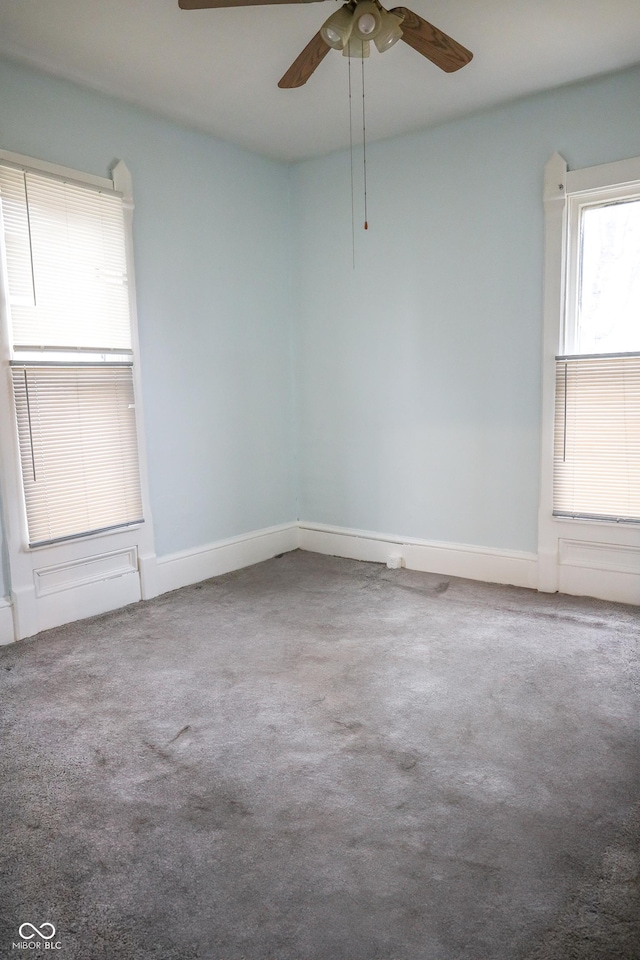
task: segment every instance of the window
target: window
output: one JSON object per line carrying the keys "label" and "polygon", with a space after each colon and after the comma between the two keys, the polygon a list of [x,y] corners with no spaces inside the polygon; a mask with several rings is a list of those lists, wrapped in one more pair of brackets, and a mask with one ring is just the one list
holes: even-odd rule
{"label": "window", "polygon": [[0,160],[0,193],[6,273],[8,342],[29,546],[38,546],[141,523],[143,519],[133,381],[133,354],[122,197],[115,191]]}
{"label": "window", "polygon": [[553,515],[558,517],[640,523],[640,193],[637,186],[603,188],[567,194],[566,271],[564,321],[561,333],[561,352],[556,358],[555,423],[553,465]]}

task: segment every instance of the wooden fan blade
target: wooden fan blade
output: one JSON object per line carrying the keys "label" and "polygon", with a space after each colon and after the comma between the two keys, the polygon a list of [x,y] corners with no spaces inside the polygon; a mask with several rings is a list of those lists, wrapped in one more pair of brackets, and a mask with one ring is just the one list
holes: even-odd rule
{"label": "wooden fan blade", "polygon": [[401,28],[403,40],[420,53],[446,72],[453,72],[461,68],[471,61],[473,54],[467,49],[440,30],[416,14],[404,7],[396,7],[389,12],[402,18]]}
{"label": "wooden fan blade", "polygon": [[331,48],[327,45],[318,32],[306,46],[278,83],[279,88],[293,88],[303,86],[327,54]]}
{"label": "wooden fan blade", "polygon": [[179,7],[186,10],[203,9],[220,8],[282,3],[303,3],[314,2],[314,0],[179,0]]}

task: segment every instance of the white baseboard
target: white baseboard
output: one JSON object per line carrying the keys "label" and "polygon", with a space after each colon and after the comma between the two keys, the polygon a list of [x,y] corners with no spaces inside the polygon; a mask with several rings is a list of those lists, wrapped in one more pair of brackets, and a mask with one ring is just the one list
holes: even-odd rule
{"label": "white baseboard", "polygon": [[225,540],[215,542],[194,550],[187,550],[157,558],[157,589],[160,594],[269,559],[279,554],[298,548],[298,526],[296,522],[290,523],[263,529]]}
{"label": "white baseboard", "polygon": [[89,581],[75,586],[68,590],[54,591],[36,599],[37,629],[21,635],[26,636],[79,620],[100,615],[137,602],[141,599],[140,582],[137,570],[102,580]]}
{"label": "white baseboard", "polygon": [[560,538],[558,542],[558,589],[564,593],[638,605],[640,601],[640,547],[627,544],[594,542]]}
{"label": "white baseboard", "polygon": [[[409,569],[482,581],[532,588],[538,588],[538,562],[536,554],[402,537],[303,521],[290,523],[263,529],[200,547],[148,560],[148,595],[161,594],[260,562],[296,549],[370,562],[385,563],[393,556]],[[633,548],[568,541],[560,541],[559,586],[560,592],[634,604],[640,603],[640,550]],[[46,623],[37,624],[38,630],[96,613],[96,609],[69,612],[64,605],[64,593],[55,593],[56,585],[50,576],[49,595],[42,598],[55,609],[47,610]],[[117,592],[102,605],[100,612],[134,602],[141,597],[138,577],[132,573],[109,582]],[[0,646],[15,640],[14,615],[18,616],[20,605],[14,610],[12,601],[0,599]],[[81,590],[91,592],[95,585],[87,582]],[[36,631],[25,627],[21,633],[28,635]],[[131,591],[122,592],[131,583]]]}
{"label": "white baseboard", "polygon": [[[80,576],[66,588],[63,584],[64,576],[73,576],[73,569],[69,572],[61,568],[50,568],[51,576],[48,581],[45,577],[39,596],[34,586],[13,591],[11,600],[0,600],[0,645],[9,644],[15,640],[33,636],[42,631],[121,608],[141,600],[140,583],[137,571],[116,573],[103,579],[90,579],[80,582],[83,569],[76,571]],[[61,570],[61,577],[56,583],[56,576]]]}
{"label": "white baseboard", "polygon": [[13,606],[10,600],[0,599],[0,645],[5,645],[13,642],[15,638],[13,618]]}
{"label": "white baseboard", "polygon": [[537,556],[532,553],[505,550],[400,537],[368,531],[357,530],[301,521],[299,525],[299,547],[305,550],[359,560],[386,563],[389,557],[401,557],[403,566],[415,570],[490,582],[535,588],[537,584]]}
{"label": "white baseboard", "polygon": [[640,575],[626,572],[573,567],[561,565],[558,580],[558,588],[560,593],[577,596],[588,597],[625,604],[640,605]]}

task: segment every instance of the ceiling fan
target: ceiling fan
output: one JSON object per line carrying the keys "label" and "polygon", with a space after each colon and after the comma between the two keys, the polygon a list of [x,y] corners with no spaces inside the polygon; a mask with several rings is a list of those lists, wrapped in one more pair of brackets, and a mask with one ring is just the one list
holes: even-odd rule
{"label": "ceiling fan", "polygon": [[[280,88],[293,88],[303,86],[331,49],[341,50],[344,56],[364,58],[369,56],[370,42],[374,42],[379,52],[384,52],[401,39],[422,55],[446,72],[454,72],[471,61],[473,54],[459,43],[416,14],[404,7],[397,7],[388,11],[376,0],[350,0],[330,16],[292,64],[278,83]],[[179,7],[187,10],[283,3],[315,2],[313,0],[179,0]]]}

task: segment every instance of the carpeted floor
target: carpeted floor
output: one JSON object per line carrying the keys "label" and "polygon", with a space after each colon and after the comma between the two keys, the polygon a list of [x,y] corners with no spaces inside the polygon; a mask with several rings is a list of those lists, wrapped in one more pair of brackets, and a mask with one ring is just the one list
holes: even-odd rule
{"label": "carpeted floor", "polygon": [[639,823],[640,775],[640,609],[465,581],[297,552],[82,623],[60,628],[0,650],[5,741],[1,762],[2,878],[0,958],[37,952],[14,944],[44,942],[62,960],[581,960],[637,960],[640,956]]}

